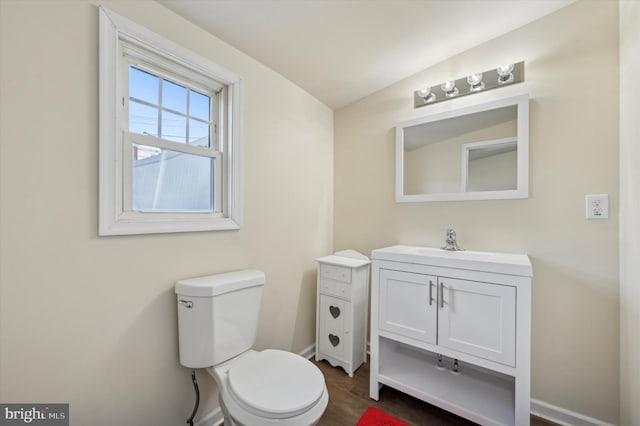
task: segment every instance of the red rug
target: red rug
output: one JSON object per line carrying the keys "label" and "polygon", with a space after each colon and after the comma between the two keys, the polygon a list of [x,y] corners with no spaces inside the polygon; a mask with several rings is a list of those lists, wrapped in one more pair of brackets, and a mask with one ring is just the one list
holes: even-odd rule
{"label": "red rug", "polygon": [[358,422],[356,426],[410,426],[406,423],[373,407],[369,407],[362,416]]}

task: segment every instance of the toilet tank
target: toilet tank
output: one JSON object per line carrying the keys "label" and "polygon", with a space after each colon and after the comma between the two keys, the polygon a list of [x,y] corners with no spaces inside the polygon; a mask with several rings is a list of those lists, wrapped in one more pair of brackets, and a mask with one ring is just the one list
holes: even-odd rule
{"label": "toilet tank", "polygon": [[203,368],[216,365],[249,350],[255,342],[262,292],[265,281],[265,273],[257,270],[243,270],[182,280],[176,283],[175,290],[177,297],[179,348],[180,363],[187,368]]}

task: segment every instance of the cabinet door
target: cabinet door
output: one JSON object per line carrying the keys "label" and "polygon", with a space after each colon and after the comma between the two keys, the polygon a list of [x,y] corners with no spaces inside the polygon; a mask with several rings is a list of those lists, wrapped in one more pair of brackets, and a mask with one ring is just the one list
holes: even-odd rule
{"label": "cabinet door", "polygon": [[347,359],[350,354],[350,339],[351,335],[350,330],[350,303],[340,299],[324,295],[320,295],[320,306],[319,349],[322,353],[341,360]]}
{"label": "cabinet door", "polygon": [[437,318],[437,307],[436,292],[437,278],[433,276],[392,270],[381,269],[379,287],[379,328],[388,331],[429,343],[436,344]]}
{"label": "cabinet door", "polygon": [[515,358],[516,287],[449,278],[439,277],[438,281],[440,298],[438,320],[438,345],[483,358],[514,366]]}

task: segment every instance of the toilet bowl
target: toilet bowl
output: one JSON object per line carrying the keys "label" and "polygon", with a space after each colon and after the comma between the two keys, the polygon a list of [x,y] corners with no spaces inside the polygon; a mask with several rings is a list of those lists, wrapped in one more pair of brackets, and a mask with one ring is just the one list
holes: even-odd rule
{"label": "toilet bowl", "polygon": [[205,368],[218,384],[220,405],[224,415],[225,426],[233,425],[256,426],[269,425],[292,426],[309,426],[318,423],[328,403],[328,394],[323,376],[317,366],[299,355],[284,351],[271,349],[257,351],[250,349],[255,342],[262,290],[265,283],[265,273],[255,270],[245,270],[179,281],[174,289],[177,295],[180,363],[189,368]]}

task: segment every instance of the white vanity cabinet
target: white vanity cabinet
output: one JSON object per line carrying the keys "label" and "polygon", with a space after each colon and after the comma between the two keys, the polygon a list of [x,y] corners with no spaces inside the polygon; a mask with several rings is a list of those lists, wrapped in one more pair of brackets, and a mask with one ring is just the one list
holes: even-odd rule
{"label": "white vanity cabinet", "polygon": [[317,259],[318,265],[318,270],[316,330],[316,352],[315,357],[317,361],[325,359],[333,366],[340,366],[352,377],[355,370],[366,361],[367,317],[370,260],[365,256],[351,250],[347,250],[328,256]]}
{"label": "white vanity cabinet", "polygon": [[463,251],[451,252],[438,249],[406,246],[396,246],[372,251],[371,336],[370,398],[378,400],[381,385],[387,385],[483,425],[528,425],[530,412],[530,357],[531,265],[526,255]]}

